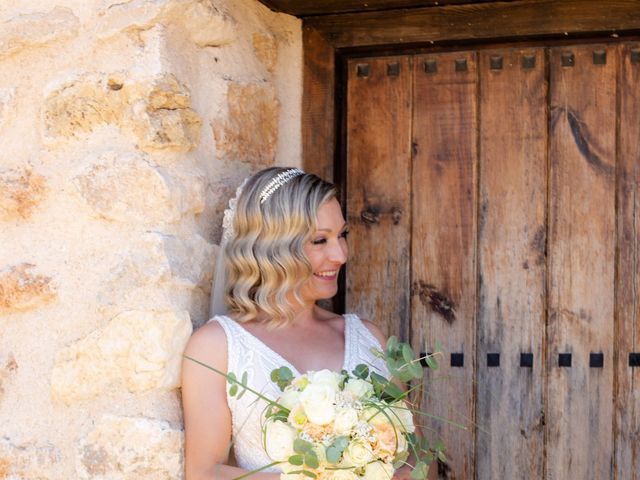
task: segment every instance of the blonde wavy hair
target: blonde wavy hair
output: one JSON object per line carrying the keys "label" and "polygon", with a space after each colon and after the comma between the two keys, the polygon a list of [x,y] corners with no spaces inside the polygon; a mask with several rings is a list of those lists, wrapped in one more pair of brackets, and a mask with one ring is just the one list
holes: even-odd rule
{"label": "blonde wavy hair", "polygon": [[300,294],[302,286],[312,275],[311,266],[302,248],[317,228],[317,213],[321,205],[337,196],[336,187],[315,175],[306,173],[291,179],[278,188],[262,205],[259,196],[267,184],[275,177],[290,168],[273,167],[258,172],[247,181],[237,201],[233,224],[234,236],[227,242],[224,252],[227,271],[225,298],[230,312],[238,314],[238,321],[245,322],[256,318],[261,311],[269,317],[269,326],[274,327],[285,325],[292,320],[296,308],[304,304]]}

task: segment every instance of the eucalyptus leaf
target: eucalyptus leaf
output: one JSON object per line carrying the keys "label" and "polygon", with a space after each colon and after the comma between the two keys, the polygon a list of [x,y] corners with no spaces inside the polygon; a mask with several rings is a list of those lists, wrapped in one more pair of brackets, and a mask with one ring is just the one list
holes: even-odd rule
{"label": "eucalyptus leaf", "polygon": [[301,438],[296,438],[293,444],[294,452],[301,454],[304,454],[312,450],[313,446],[310,442],[300,439]]}
{"label": "eucalyptus leaf", "polygon": [[288,463],[295,466],[299,466],[303,465],[304,461],[303,456],[299,454],[291,456],[288,459]]}
{"label": "eucalyptus leaf", "polygon": [[363,364],[358,364],[353,371],[354,376],[360,379],[366,380],[366,379],[369,375],[369,368],[367,365]]}

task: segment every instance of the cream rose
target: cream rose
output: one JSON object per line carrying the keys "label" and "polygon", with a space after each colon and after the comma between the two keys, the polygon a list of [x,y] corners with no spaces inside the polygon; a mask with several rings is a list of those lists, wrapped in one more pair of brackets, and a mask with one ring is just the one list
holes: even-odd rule
{"label": "cream rose", "polygon": [[343,455],[343,459],[346,466],[353,467],[361,467],[365,465],[370,461],[373,460],[373,453],[370,445],[362,439],[354,439],[346,448]]}
{"label": "cream rose", "polygon": [[376,461],[366,465],[364,474],[362,478],[364,480],[389,480],[393,477],[394,471],[393,464]]}
{"label": "cream rose", "polygon": [[392,404],[392,412],[390,412],[391,419],[393,424],[400,428],[408,433],[412,433],[415,432],[415,425],[413,419],[413,415],[411,411],[410,411],[406,402],[401,400]]}
{"label": "cream rose", "polygon": [[318,384],[312,383],[300,394],[300,402],[304,409],[306,415],[309,421],[318,425],[325,425],[331,423],[335,417],[335,401],[336,391],[328,385],[324,384]]}
{"label": "cream rose", "polygon": [[341,469],[337,470],[326,470],[322,476],[322,480],[359,480],[359,477],[352,470],[348,469]]}
{"label": "cream rose", "polygon": [[266,436],[265,440],[266,444],[266,453],[273,461],[285,461],[294,454],[293,443],[296,437],[296,430],[284,422],[278,421],[269,421],[266,425]]}
{"label": "cream rose", "polygon": [[341,375],[337,374],[337,373],[326,369],[315,372],[308,373],[311,384],[318,385],[326,385],[336,392],[339,390],[339,383],[341,379]]}
{"label": "cream rose", "polygon": [[358,422],[358,413],[355,409],[351,408],[344,408],[338,410],[335,417],[333,427],[333,432],[338,435],[344,435],[349,434]]}
{"label": "cream rose", "polygon": [[390,411],[390,407],[386,405],[380,404],[381,405],[371,406],[366,408],[363,413],[363,418],[369,423],[374,426],[379,425],[392,423],[393,414],[394,413]]}
{"label": "cream rose", "polygon": [[300,392],[294,389],[290,389],[285,391],[278,400],[279,404],[291,411],[296,404],[299,402]]}
{"label": "cream rose", "polygon": [[370,397],[373,393],[373,386],[368,382],[364,380],[355,378],[357,379],[350,379],[346,384],[344,390],[345,393],[351,396],[352,399],[366,399]]}

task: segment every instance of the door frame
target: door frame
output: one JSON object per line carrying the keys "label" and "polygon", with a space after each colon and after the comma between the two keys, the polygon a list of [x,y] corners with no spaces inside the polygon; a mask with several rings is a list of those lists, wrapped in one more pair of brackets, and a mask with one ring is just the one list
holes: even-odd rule
{"label": "door frame", "polygon": [[343,14],[311,16],[303,20],[302,166],[308,171],[334,181],[343,190],[346,185],[344,158],[341,145],[343,123],[340,118],[343,96],[344,76],[341,70],[345,59],[350,56],[412,48],[438,48],[490,42],[494,43],[534,40],[561,40],[575,42],[590,36],[621,38],[640,34],[640,0],[516,0],[507,2],[453,5]]}

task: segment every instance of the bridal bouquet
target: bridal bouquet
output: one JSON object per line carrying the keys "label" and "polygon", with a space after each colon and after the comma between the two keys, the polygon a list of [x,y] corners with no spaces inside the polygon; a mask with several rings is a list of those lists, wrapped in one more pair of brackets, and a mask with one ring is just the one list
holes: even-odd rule
{"label": "bridal bouquet", "polygon": [[[279,387],[282,393],[277,400],[270,403],[265,412],[263,426],[263,443],[268,456],[283,469],[282,480],[318,479],[322,480],[390,480],[396,469],[406,464],[408,457],[413,454],[413,470],[411,476],[417,480],[426,478],[429,463],[437,456],[444,460],[441,442],[429,445],[426,439],[416,437],[412,410],[407,400],[408,392],[361,363],[351,372],[322,370],[295,377],[287,366],[272,371],[271,378]],[[391,337],[385,351],[376,353],[384,358],[393,378],[402,383],[422,378],[422,367],[409,346]],[[229,380],[232,395],[243,395],[243,383],[233,375]],[[435,360],[431,354],[425,361],[431,368],[438,368]]]}

